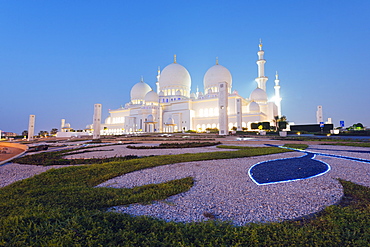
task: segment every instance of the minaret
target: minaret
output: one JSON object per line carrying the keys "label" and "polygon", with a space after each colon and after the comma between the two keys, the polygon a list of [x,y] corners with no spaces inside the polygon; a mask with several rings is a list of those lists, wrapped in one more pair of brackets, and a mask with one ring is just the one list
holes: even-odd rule
{"label": "minaret", "polygon": [[275,103],[277,107],[278,111],[278,117],[280,118],[282,116],[281,109],[281,101],[282,99],[280,95],[280,87],[279,83],[280,81],[278,77],[278,73],[276,70],[276,73],[275,78],[276,76],[275,83],[275,87],[274,85],[275,93]]}
{"label": "minaret", "polygon": [[157,83],[156,81],[157,94],[159,94],[160,90],[159,86],[160,72],[160,68],[158,65],[157,76]]}
{"label": "minaret", "polygon": [[262,40],[260,40],[258,55],[258,59],[256,63],[257,63],[258,67],[258,76],[255,80],[257,83],[257,87],[263,89],[265,92],[266,90],[266,83],[268,79],[269,78],[264,75],[264,65],[266,62],[267,61],[263,58],[264,52],[262,49]]}

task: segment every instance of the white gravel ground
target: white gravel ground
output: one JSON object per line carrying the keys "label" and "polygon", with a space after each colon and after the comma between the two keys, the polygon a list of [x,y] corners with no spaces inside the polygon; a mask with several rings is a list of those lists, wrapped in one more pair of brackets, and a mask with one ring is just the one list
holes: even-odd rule
{"label": "white gravel ground", "polygon": [[66,165],[43,166],[28,165],[13,163],[7,163],[1,166],[0,167],[0,188],[6,186],[19,180],[25,179],[41,173],[53,168],[59,168],[66,167]]}
{"label": "white gravel ground", "polygon": [[[237,151],[233,149],[222,149],[215,146],[196,148],[184,148],[178,149],[180,148],[168,149],[133,149],[127,148],[127,145],[115,145],[109,146],[90,149],[96,151],[66,156],[66,158],[102,158],[118,156],[136,155],[139,156],[162,155],[169,155],[189,153],[202,153],[206,152],[227,151]],[[135,144],[131,146],[157,146],[160,144]],[[105,150],[113,150],[111,151],[104,151]],[[101,149],[102,151],[97,151]]]}
{"label": "white gravel ground", "polygon": [[[259,162],[272,159],[302,156],[302,153],[294,152],[246,158],[182,163],[163,166],[133,172],[107,181],[99,186],[105,186],[118,188],[138,186],[153,183],[159,183],[190,176],[195,179],[195,184],[189,191],[171,197],[163,201],[158,201],[148,205],[133,204],[128,206],[116,206],[110,210],[137,215],[148,215],[169,221],[190,222],[208,220],[204,215],[212,215],[217,219],[231,221],[237,225],[243,225],[250,222],[261,222],[278,221],[300,217],[316,212],[339,201],[343,193],[342,187],[335,178],[347,180],[366,186],[370,186],[370,164],[343,159],[321,156],[315,157],[331,165],[331,170],[322,176],[291,182],[266,185],[256,185],[248,176],[248,169],[253,165]],[[148,149],[144,150],[128,149],[123,146],[111,146],[99,148],[101,150],[114,149],[114,151],[104,151],[80,154],[69,156],[75,158],[107,157],[131,155],[145,156],[150,155],[190,153],[224,151],[215,147],[183,149]],[[9,163],[0,167],[0,188],[15,181],[26,178],[45,171],[51,168],[57,168],[63,166],[54,166],[50,167],[23,165]],[[360,158],[370,160],[370,148],[317,145],[311,145],[308,151]]]}

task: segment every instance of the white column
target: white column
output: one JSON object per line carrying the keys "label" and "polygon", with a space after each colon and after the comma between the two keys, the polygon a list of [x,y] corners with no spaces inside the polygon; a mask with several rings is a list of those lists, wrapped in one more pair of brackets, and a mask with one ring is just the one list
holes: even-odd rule
{"label": "white column", "polygon": [[323,114],[322,107],[320,104],[317,108],[316,117],[317,115],[317,122],[319,125],[322,121],[323,123]]}
{"label": "white column", "polygon": [[158,132],[165,132],[163,128],[163,123],[164,125],[163,118],[163,110],[161,105],[159,102],[157,114],[158,127],[157,125]]}
{"label": "white column", "polygon": [[218,101],[219,103],[219,134],[222,135],[228,135],[228,116],[227,112],[228,102],[228,87],[227,82],[220,82],[218,87],[219,87]]}
{"label": "white column", "polygon": [[35,117],[35,116],[36,115],[30,115],[29,119],[28,134],[28,141],[29,141],[33,140],[34,134]]}
{"label": "white column", "polygon": [[65,127],[65,119],[61,119],[61,127],[60,131],[63,132],[64,132],[63,128]]}
{"label": "white column", "polygon": [[94,107],[93,128],[93,139],[99,139],[100,137],[101,119],[101,115],[102,105],[100,104],[95,104]]}
{"label": "white column", "polygon": [[236,108],[237,124],[237,131],[242,131],[242,101],[239,97],[237,100],[236,98]]}

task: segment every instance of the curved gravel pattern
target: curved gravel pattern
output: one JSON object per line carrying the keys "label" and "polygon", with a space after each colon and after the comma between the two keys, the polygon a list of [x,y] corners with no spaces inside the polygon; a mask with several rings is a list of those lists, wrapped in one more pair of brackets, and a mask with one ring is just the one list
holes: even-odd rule
{"label": "curved gravel pattern", "polygon": [[42,166],[28,165],[13,163],[7,163],[1,166],[0,167],[0,187],[3,187],[15,182],[19,180],[25,179],[41,173],[53,168],[60,168],[68,166],[66,165]]}
{"label": "curved gravel pattern", "polygon": [[[252,222],[263,222],[278,221],[297,218],[317,212],[330,205],[337,203],[343,195],[343,188],[335,178],[344,179],[370,187],[370,165],[365,163],[336,158],[331,158],[323,156],[316,156],[316,158],[329,164],[332,169],[324,175],[308,179],[291,182],[265,185],[257,185],[248,177],[247,172],[252,165],[265,160],[302,156],[304,154],[296,152],[271,155],[248,158],[181,163],[147,169],[127,174],[107,181],[99,186],[105,186],[119,188],[131,188],[137,186],[154,183],[158,183],[190,176],[195,178],[195,184],[189,191],[171,197],[163,201],[157,201],[149,205],[133,204],[126,206],[116,206],[109,210],[136,215],[146,215],[163,219],[167,221],[188,222],[204,221],[214,218],[231,222],[236,225],[242,225]],[[360,149],[360,153],[355,152],[358,148],[337,146],[332,148],[325,146],[330,152],[354,157],[358,154],[364,159],[370,159],[369,154],[366,154],[370,149]],[[318,145],[312,148],[324,147]]]}
{"label": "curved gravel pattern", "polygon": [[[195,148],[184,148],[162,149],[133,149],[127,148],[127,145],[115,145],[111,146],[103,147],[88,149],[90,150],[94,150],[94,152],[90,152],[78,154],[74,154],[66,156],[66,158],[105,158],[119,156],[135,155],[139,156],[162,155],[169,155],[189,153],[202,153],[206,152],[229,151],[237,151],[234,149],[226,149],[218,148],[214,146]],[[131,146],[157,146],[160,144],[135,144]],[[105,151],[103,150],[114,149],[111,151]]]}

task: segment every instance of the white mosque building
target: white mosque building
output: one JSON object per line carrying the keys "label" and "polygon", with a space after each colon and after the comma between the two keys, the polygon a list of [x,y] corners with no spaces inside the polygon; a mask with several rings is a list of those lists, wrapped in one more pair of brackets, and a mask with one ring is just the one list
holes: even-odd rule
{"label": "white mosque building", "polygon": [[269,100],[266,93],[266,83],[268,79],[265,75],[264,66],[266,62],[260,41],[257,62],[258,68],[257,87],[251,93],[249,97],[245,98],[232,89],[232,76],[228,69],[217,63],[204,74],[204,92],[191,93],[191,77],[186,68],[176,62],[176,54],[174,58],[174,62],[165,67],[162,71],[158,70],[156,89],[152,89],[149,85],[142,80],[133,86],[130,93],[131,101],[123,107],[113,110],[109,110],[109,115],[101,125],[101,135],[117,135],[136,132],[172,132],[192,130],[199,131],[204,131],[208,128],[219,128],[219,134],[226,135],[234,126],[239,130],[247,128],[251,131],[251,123],[262,122],[273,122],[275,116],[281,116],[281,103],[279,79],[276,72],[274,101]]}

